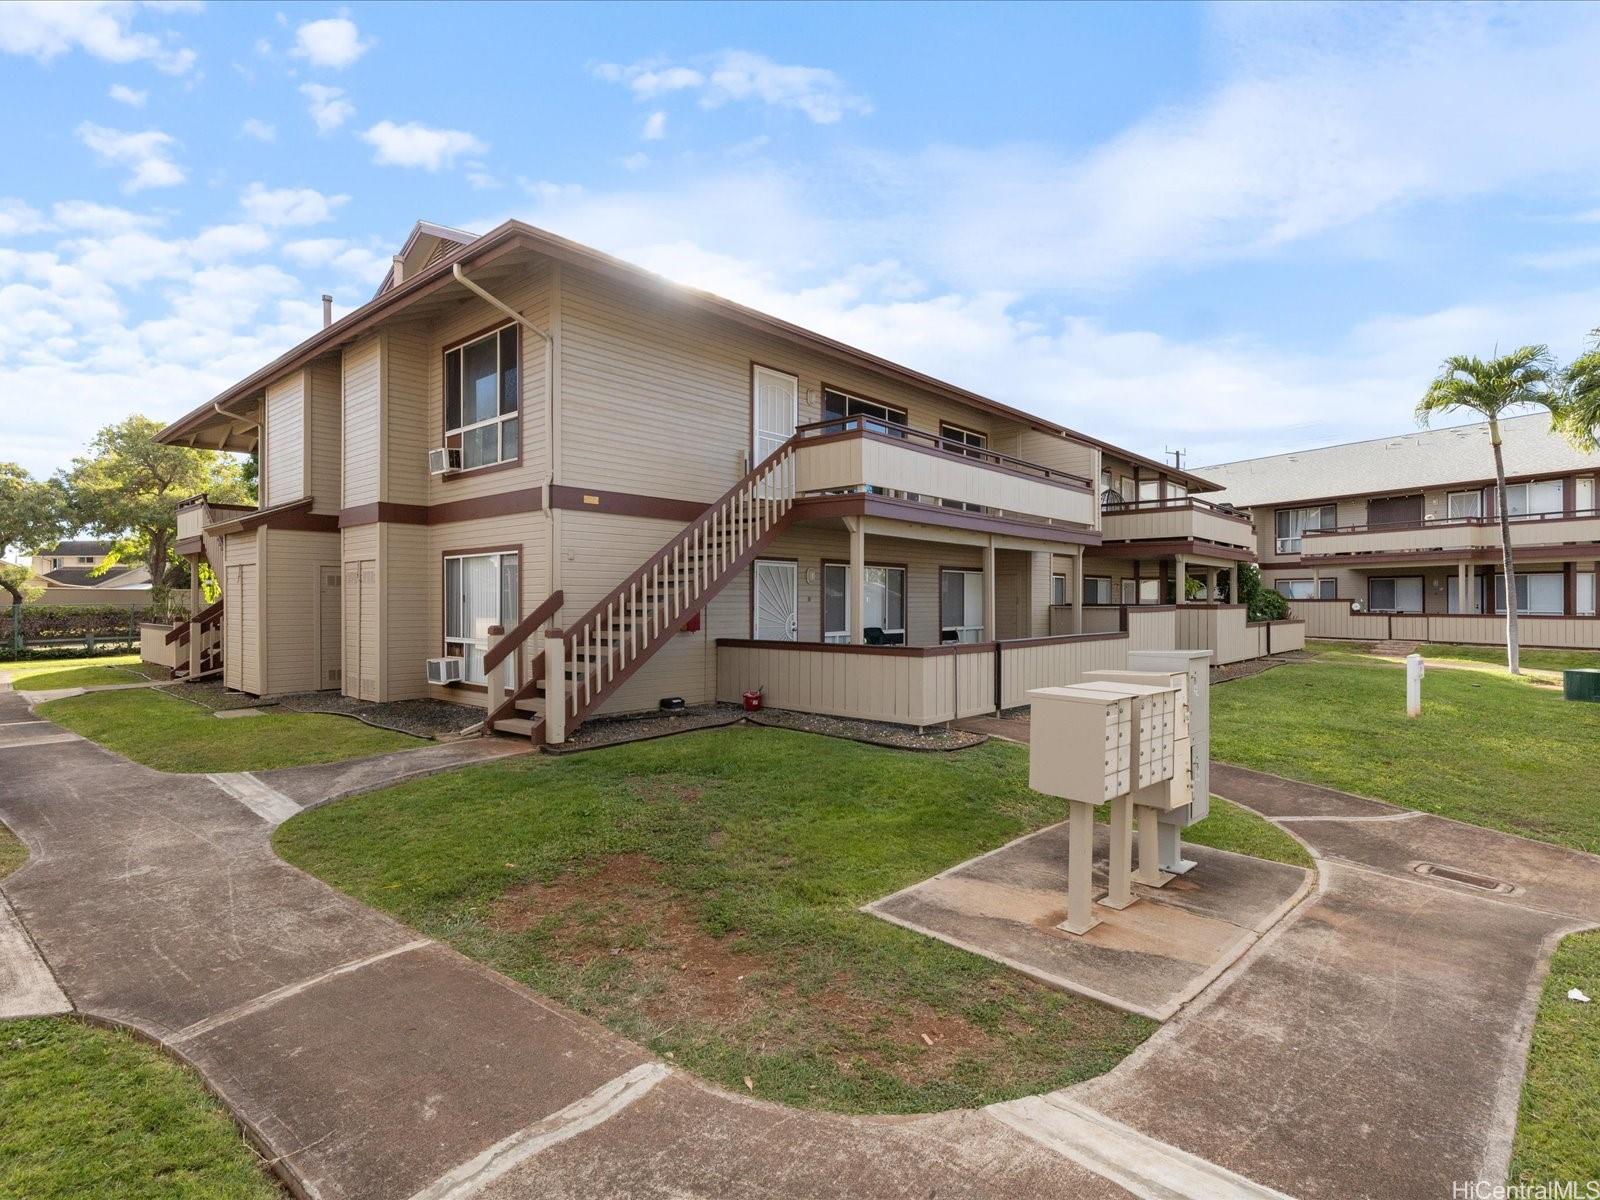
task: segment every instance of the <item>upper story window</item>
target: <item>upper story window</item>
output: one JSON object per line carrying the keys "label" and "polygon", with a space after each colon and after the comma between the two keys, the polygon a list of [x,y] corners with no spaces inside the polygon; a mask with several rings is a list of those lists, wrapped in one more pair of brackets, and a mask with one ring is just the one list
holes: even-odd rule
{"label": "upper story window", "polygon": [[908,415],[906,410],[859,397],[836,389],[824,387],[822,394],[823,420],[833,420],[853,416],[859,416],[876,419],[862,423],[866,428],[874,432],[892,432],[891,426],[908,427]]}
{"label": "upper story window", "polygon": [[1157,502],[1160,498],[1160,479],[1149,479],[1141,478],[1136,485],[1139,502]]}
{"label": "upper story window", "polygon": [[[939,429],[940,437],[947,443],[954,443],[944,448],[953,452],[971,454],[973,450],[981,450],[987,447],[987,434],[968,429],[942,420]],[[970,450],[960,450],[962,446],[973,448]]]}
{"label": "upper story window", "polygon": [[1169,479],[1167,486],[1167,498],[1170,500],[1179,500],[1187,498],[1188,494],[1188,490],[1186,485],[1177,481]]}
{"label": "upper story window", "polygon": [[460,450],[462,471],[519,459],[520,449],[518,335],[516,326],[509,325],[446,351],[444,358],[446,447]]}
{"label": "upper story window", "polygon": [[1478,518],[1483,515],[1483,492],[1479,489],[1448,492],[1446,510],[1448,519],[1461,519]]}
{"label": "upper story window", "polygon": [[1275,512],[1276,534],[1276,551],[1281,554],[1296,554],[1301,552],[1301,535],[1307,530],[1321,530],[1336,528],[1336,509],[1333,504],[1306,508],[1280,509]]}
{"label": "upper story window", "polygon": [[1506,485],[1505,491],[1507,516],[1514,517],[1563,512],[1564,508],[1564,486],[1562,480],[1554,479]]}

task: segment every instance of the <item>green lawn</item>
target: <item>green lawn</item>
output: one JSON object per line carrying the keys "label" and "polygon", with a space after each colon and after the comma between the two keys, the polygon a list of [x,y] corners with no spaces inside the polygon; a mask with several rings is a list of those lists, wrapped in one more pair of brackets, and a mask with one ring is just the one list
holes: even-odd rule
{"label": "green lawn", "polygon": [[[1063,817],[1063,804],[1028,790],[1026,749],[998,741],[951,755],[915,754],[784,730],[734,727],[564,757],[496,763],[407,784],[295,816],[277,831],[274,845],[287,860],[721,1084],[785,1103],[844,1111],[924,1111],[982,1104],[1057,1088],[1106,1071],[1154,1030],[1148,1021],[1039,985],[1009,969],[861,913],[857,907]],[[1258,818],[1219,804],[1222,843],[1230,829],[1266,846]]]}
{"label": "green lawn", "polygon": [[1218,759],[1340,789],[1528,837],[1600,853],[1600,825],[1592,798],[1600,785],[1600,705],[1564,702],[1558,690],[1535,678],[1518,678],[1485,669],[1434,669],[1423,684],[1423,716],[1413,721],[1405,717],[1403,667],[1371,656],[1360,647],[1313,644],[1313,661],[1289,664],[1217,687],[1212,693],[1213,755]]}
{"label": "green lawn", "polygon": [[[1600,930],[1568,936],[1557,950],[1541,995],[1521,1101],[1518,1127],[1510,1174],[1512,1183],[1600,1179],[1600,1018]],[[1593,999],[1589,1005],[1567,999],[1567,991],[1577,986]]]}
{"label": "green lawn", "polygon": [[89,687],[146,681],[146,676],[137,668],[141,660],[136,653],[94,658],[31,659],[0,663],[0,670],[8,674],[15,688],[42,691],[62,688]]}
{"label": "green lawn", "polygon": [[1191,842],[1312,869],[1314,862],[1309,852],[1283,829],[1220,797],[1212,796],[1208,817],[1197,824],[1184,829],[1182,835],[1184,842]]}
{"label": "green lawn", "polygon": [[0,878],[3,878],[21,867],[28,857],[28,852],[23,844],[4,824],[0,824]]}
{"label": "green lawn", "polygon": [[[1600,668],[1600,651],[1572,650],[1523,647],[1519,651],[1519,665],[1524,668],[1557,673],[1565,668]],[[1505,669],[1506,653],[1504,646],[1424,645],[1417,651],[1427,658],[1490,664]]]}
{"label": "green lawn", "polygon": [[348,717],[268,711],[257,717],[220,719],[204,708],[153,690],[134,690],[83,695],[49,702],[38,709],[41,715],[138,762],[163,771],[189,773],[253,771],[335,761],[424,745],[423,739],[375,728]]}
{"label": "green lawn", "polygon": [[45,1200],[96,1197],[136,1200],[268,1200],[284,1196],[223,1109],[188,1070],[124,1033],[93,1028],[67,1018],[0,1021],[0,1196]]}

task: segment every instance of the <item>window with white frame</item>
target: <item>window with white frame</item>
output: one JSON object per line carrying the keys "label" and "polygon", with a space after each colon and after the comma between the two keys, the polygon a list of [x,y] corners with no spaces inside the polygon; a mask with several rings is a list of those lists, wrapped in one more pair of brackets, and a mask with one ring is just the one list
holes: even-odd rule
{"label": "window with white frame", "polygon": [[1062,606],[1069,603],[1067,584],[1067,576],[1062,573],[1052,573],[1051,578],[1051,599],[1050,603],[1054,606]]}
{"label": "window with white frame", "polygon": [[[1519,614],[1531,614],[1560,615],[1564,610],[1564,573],[1526,573],[1518,572],[1516,576],[1516,595]],[[1498,612],[1506,611],[1505,575],[1497,572],[1494,582],[1495,607]]]}
{"label": "window with white frame", "polygon": [[824,388],[822,394],[822,408],[824,420],[833,420],[846,417],[857,416],[875,419],[863,422],[864,427],[871,431],[883,433],[894,433],[894,427],[908,427],[907,410],[859,397],[833,388]]}
{"label": "window with white frame", "polygon": [[1596,480],[1592,477],[1582,477],[1575,480],[1575,511],[1580,514],[1593,513],[1596,508]]}
{"label": "window with white frame", "polygon": [[1308,579],[1280,579],[1274,584],[1274,588],[1287,599],[1294,600],[1325,599],[1335,599],[1337,595],[1337,581],[1332,578],[1314,580]]}
{"label": "window with white frame", "polygon": [[1276,540],[1276,551],[1281,554],[1299,554],[1302,547],[1301,538],[1304,531],[1336,528],[1336,508],[1332,504],[1315,507],[1280,509],[1275,512]]}
{"label": "window with white frame", "polygon": [[940,604],[941,642],[977,642],[982,640],[984,629],[984,590],[982,571],[945,568],[940,572]]}
{"label": "window with white frame", "polygon": [[1449,492],[1447,498],[1447,518],[1453,520],[1479,518],[1483,515],[1483,492],[1479,489]]}
{"label": "window with white frame", "polygon": [[462,471],[518,459],[520,451],[518,333],[516,325],[509,325],[446,351],[444,358],[446,447],[460,451]]}
{"label": "window with white frame", "polygon": [[1155,578],[1137,580],[1129,578],[1122,581],[1122,603],[1126,605],[1155,604],[1160,603],[1160,580]]}
{"label": "window with white frame", "polygon": [[[906,628],[906,572],[902,567],[869,566],[865,567],[863,629],[869,644],[904,645]],[[851,590],[848,564],[823,564],[823,638],[825,642],[845,644],[849,643]]]}
{"label": "window with white frame", "polygon": [[464,682],[482,684],[486,682],[483,659],[488,647],[488,630],[495,624],[509,630],[519,618],[519,555],[514,552],[447,555],[444,560],[444,642],[446,655],[465,659],[462,673]]}
{"label": "window with white frame", "polygon": [[1085,575],[1084,582],[1085,604],[1109,605],[1113,603],[1113,591],[1111,578],[1103,576],[1089,576]]}
{"label": "window with white frame", "polygon": [[1373,611],[1390,612],[1419,613],[1423,611],[1423,578],[1419,576],[1402,576],[1398,577],[1374,577],[1369,580],[1369,609]]}
{"label": "window with white frame", "polygon": [[[972,454],[976,450],[981,450],[987,448],[987,434],[966,428],[941,420],[939,431],[940,438],[951,445],[947,445],[943,448],[952,452]],[[966,446],[971,449],[961,449]]]}
{"label": "window with white frame", "polygon": [[1452,573],[1446,580],[1447,599],[1446,611],[1451,614],[1470,614],[1483,612],[1483,598],[1484,592],[1482,576],[1474,572],[1469,576],[1466,603],[1462,601],[1458,576]]}
{"label": "window with white frame", "polygon": [[1137,497],[1140,502],[1154,502],[1160,500],[1160,479],[1141,478],[1137,483]]}
{"label": "window with white frame", "polygon": [[1576,587],[1576,615],[1593,616],[1597,615],[1596,600],[1596,588],[1597,576],[1593,571],[1577,574]]}
{"label": "window with white frame", "polygon": [[1186,485],[1180,482],[1169,479],[1167,486],[1167,496],[1168,500],[1178,500],[1187,498],[1188,494],[1188,489]]}
{"label": "window with white frame", "polygon": [[1564,512],[1564,485],[1562,480],[1554,479],[1512,484],[1508,484],[1505,490],[1507,516],[1513,518]]}

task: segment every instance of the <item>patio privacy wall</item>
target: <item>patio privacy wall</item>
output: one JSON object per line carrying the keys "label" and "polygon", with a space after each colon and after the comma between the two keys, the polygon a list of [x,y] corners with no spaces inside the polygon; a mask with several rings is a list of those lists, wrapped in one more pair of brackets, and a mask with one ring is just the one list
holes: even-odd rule
{"label": "patio privacy wall", "polygon": [[[1369,641],[1396,640],[1442,643],[1495,645],[1505,643],[1505,615],[1421,614],[1356,612],[1348,599],[1290,601],[1290,615],[1304,621],[1305,636],[1324,639]],[[1519,641],[1523,646],[1586,649],[1600,648],[1600,619],[1589,617],[1526,615],[1519,616]]]}

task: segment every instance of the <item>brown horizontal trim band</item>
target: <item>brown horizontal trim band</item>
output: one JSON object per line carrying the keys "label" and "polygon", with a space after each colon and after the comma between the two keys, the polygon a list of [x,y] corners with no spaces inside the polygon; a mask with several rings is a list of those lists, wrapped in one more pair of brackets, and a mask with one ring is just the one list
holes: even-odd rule
{"label": "brown horizontal trim band", "polygon": [[247,532],[262,527],[281,530],[323,532],[333,532],[339,529],[339,518],[332,514],[314,513],[310,511],[314,500],[308,496],[268,508],[250,511],[246,516],[208,526],[207,531],[215,534]]}
{"label": "brown horizontal trim band", "polygon": [[1230,546],[1190,539],[1187,540],[1104,541],[1088,557],[1136,560],[1156,556],[1178,555],[1219,558],[1239,562],[1251,561],[1256,557],[1254,549]]}
{"label": "brown horizontal trim band", "polygon": [[1265,626],[1269,627],[1285,625],[1306,624],[1305,620],[1298,618],[1285,618],[1273,620],[1250,620],[1245,623],[1249,627],[1258,627]]}
{"label": "brown horizontal trim band", "polygon": [[1008,639],[998,643],[1002,650],[1026,649],[1041,646],[1127,639],[1130,635],[1125,631],[1109,631],[1103,632],[1063,635],[1054,635],[1023,639]]}
{"label": "brown horizontal trim band", "polygon": [[698,518],[709,508],[709,503],[647,495],[589,489],[555,484],[551,490],[551,507],[557,509],[589,511],[687,522]]}
{"label": "brown horizontal trim band", "polygon": [[449,501],[434,505],[421,505],[380,502],[346,508],[339,513],[338,522],[341,529],[380,523],[423,525],[437,525],[482,518],[516,515],[542,511],[542,488],[527,488],[484,496]]}
{"label": "brown horizontal trim band", "polygon": [[1070,544],[1097,546],[1100,538],[1096,531],[981,514],[862,493],[839,495],[811,496],[798,498],[791,509],[796,521],[840,516],[874,516],[896,521],[954,528]]}

